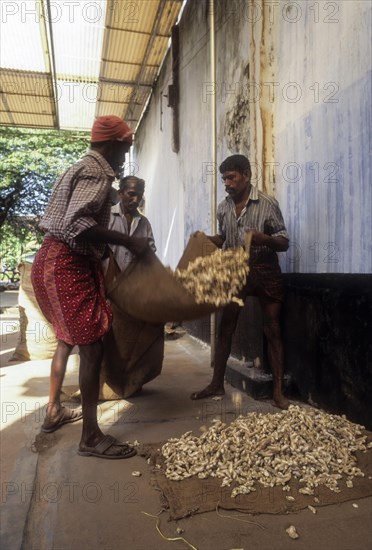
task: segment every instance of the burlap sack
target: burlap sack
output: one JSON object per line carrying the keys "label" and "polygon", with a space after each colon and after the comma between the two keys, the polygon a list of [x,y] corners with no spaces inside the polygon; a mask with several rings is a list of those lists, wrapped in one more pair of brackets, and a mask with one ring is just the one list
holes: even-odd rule
{"label": "burlap sack", "polygon": [[[151,325],[132,318],[118,311],[116,307],[112,305],[114,317],[112,329],[104,338],[104,355],[100,378],[99,400],[126,398],[136,392],[145,384],[161,373],[164,351],[164,324]],[[52,359],[58,342],[52,326],[44,317],[37,303],[31,281],[31,274],[32,264],[24,263],[19,266],[21,277],[19,295],[20,327],[19,341],[11,360],[27,361],[31,360]],[[63,387],[65,398],[79,399],[80,393],[78,384]],[[111,264],[108,274],[111,281],[119,271]],[[73,355],[74,367],[79,368],[79,355]]]}
{"label": "burlap sack", "polygon": [[57,341],[55,335],[52,325],[46,320],[39,307],[36,300],[31,280],[31,274],[32,264],[26,263],[20,263],[19,270],[21,276],[18,301],[19,307],[20,327],[19,340],[16,348],[10,360],[15,361],[19,360],[23,361],[34,360],[40,360],[52,358],[57,345]]}
{"label": "burlap sack", "polygon": [[[115,399],[128,397],[140,390],[143,385],[158,376],[161,372],[164,353],[164,323],[155,324],[142,321],[134,318],[117,308],[116,303],[111,303],[113,314],[113,322],[111,330],[104,336],[104,353],[100,384],[100,399]],[[120,271],[115,261],[111,255],[106,275],[106,287],[110,287],[115,279],[120,275]]]}
{"label": "burlap sack", "polygon": [[193,261],[198,257],[202,256],[202,257],[210,255],[215,252],[217,248],[207,236],[202,232],[197,232],[190,237],[186,247],[177,265],[177,269],[183,270],[187,268],[189,263]]}
{"label": "burlap sack", "polygon": [[164,354],[164,324],[152,324],[137,320],[121,312],[112,304],[113,316],[114,314],[112,329],[104,338],[104,356],[101,374],[101,391],[100,398],[107,399],[127,398],[141,389],[143,385],[155,378],[161,373]]}
{"label": "burlap sack", "polygon": [[[103,338],[104,352],[102,366],[100,374],[99,399],[104,401],[111,400],[125,399],[139,391],[143,385],[160,375],[162,369],[164,353],[164,324],[154,325],[136,320],[120,312],[112,303],[113,317],[113,323],[110,331]],[[64,398],[76,400],[80,400],[80,391],[78,385],[63,385]]]}
{"label": "burlap sack", "polygon": [[[109,291],[109,298],[117,307],[120,311],[142,321],[153,323],[180,322],[203,317],[218,309],[210,304],[197,304],[193,296],[188,292],[162,264],[153,252],[150,250],[140,257],[118,276],[113,286]],[[208,239],[204,233],[199,233],[191,237],[178,266],[184,269],[189,262],[200,256],[211,254],[217,247]]]}

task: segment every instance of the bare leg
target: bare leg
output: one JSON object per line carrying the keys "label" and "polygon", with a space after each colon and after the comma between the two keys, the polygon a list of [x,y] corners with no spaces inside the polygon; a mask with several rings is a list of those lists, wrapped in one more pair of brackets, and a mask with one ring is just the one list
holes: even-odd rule
{"label": "bare leg", "polygon": [[49,401],[47,407],[47,416],[51,418],[56,417],[61,407],[60,400],[60,394],[66,370],[67,362],[73,346],[62,341],[58,341],[58,344],[52,360],[50,378]]}
{"label": "bare leg", "polygon": [[194,400],[215,396],[224,395],[224,379],[227,361],[230,355],[233,335],[235,330],[241,309],[238,304],[233,303],[226,306],[223,310],[218,332],[215,359],[215,364],[211,383],[201,391],[192,393],[190,398]]}
{"label": "bare leg", "polygon": [[283,395],[284,356],[283,346],[280,328],[280,319],[281,303],[271,303],[269,304],[262,304],[264,319],[264,331],[267,339],[268,347],[268,355],[273,377],[273,399],[276,405],[277,406],[282,409],[288,409],[290,403]]}
{"label": "bare leg", "polygon": [[101,340],[92,344],[79,346],[80,356],[79,383],[82,401],[83,417],[83,427],[81,439],[81,444],[91,447],[96,445],[103,435],[98,425],[97,416],[97,408],[99,392],[99,378],[103,353],[103,345]]}
{"label": "bare leg", "polygon": [[92,344],[79,346],[80,354],[80,359],[79,382],[82,400],[83,416],[83,426],[81,438],[79,446],[79,453],[86,456],[99,456],[105,458],[128,458],[136,454],[136,451],[131,447],[125,444],[121,444],[112,438],[110,444],[106,445],[103,442],[109,438],[103,434],[98,425],[97,414],[97,409],[99,393],[99,382],[101,366],[103,354],[103,342],[100,340]]}
{"label": "bare leg", "polygon": [[41,431],[48,433],[55,431],[65,424],[74,422],[82,418],[82,414],[81,409],[70,409],[61,405],[60,396],[62,386],[66,370],[67,362],[73,346],[62,341],[58,341],[56,350],[52,360],[51,368],[50,381],[49,400],[44,421],[41,427]]}

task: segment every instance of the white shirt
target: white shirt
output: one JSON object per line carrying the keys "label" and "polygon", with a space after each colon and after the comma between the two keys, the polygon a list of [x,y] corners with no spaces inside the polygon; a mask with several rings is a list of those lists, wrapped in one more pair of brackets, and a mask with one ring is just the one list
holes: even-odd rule
{"label": "white shirt", "polygon": [[[130,236],[139,237],[147,237],[149,240],[149,247],[156,253],[156,248],[151,225],[147,218],[137,211],[133,215],[130,231],[128,229],[128,224],[121,207],[121,201],[111,208],[111,211],[108,229],[117,231]],[[134,256],[126,247],[109,243],[109,246],[119,267],[123,271],[133,261]]]}

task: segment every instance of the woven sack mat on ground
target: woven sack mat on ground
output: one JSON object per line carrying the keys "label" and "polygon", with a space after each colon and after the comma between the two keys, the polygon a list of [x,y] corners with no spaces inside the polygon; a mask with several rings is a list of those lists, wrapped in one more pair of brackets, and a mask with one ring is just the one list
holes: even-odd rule
{"label": "woven sack mat on ground", "polygon": [[[216,510],[217,506],[223,509],[253,514],[265,513],[272,514],[284,514],[294,512],[311,505],[315,507],[324,506],[367,497],[372,495],[372,449],[365,452],[358,451],[354,454],[357,458],[357,465],[364,473],[366,477],[354,477],[353,482],[354,488],[348,488],[345,483],[346,477],[339,480],[339,487],[342,492],[336,493],[322,485],[316,488],[314,495],[305,495],[298,492],[300,484],[294,481],[290,483],[291,491],[286,492],[280,487],[266,488],[258,483],[255,485],[256,491],[246,495],[239,495],[234,498],[229,497],[235,485],[221,488],[222,479],[212,478],[200,479],[196,476],[180,481],[170,481],[162,472],[164,461],[160,451],[161,447],[165,442],[155,444],[142,444],[138,450],[140,455],[150,459],[150,465],[153,469],[156,483],[166,500],[168,507],[170,520],[175,520],[199,513]],[[372,432],[365,431],[368,441],[372,441]],[[288,501],[285,497],[291,495],[296,499],[292,502]],[[314,501],[315,496],[320,502]],[[160,465],[160,469],[155,466]]]}

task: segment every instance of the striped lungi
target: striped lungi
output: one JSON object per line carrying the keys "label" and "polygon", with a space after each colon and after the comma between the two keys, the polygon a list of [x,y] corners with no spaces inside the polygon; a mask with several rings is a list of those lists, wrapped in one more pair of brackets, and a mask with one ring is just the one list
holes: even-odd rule
{"label": "striped lungi", "polygon": [[105,298],[104,283],[100,262],[94,261],[87,256],[76,254],[64,243],[48,236],[43,243],[33,262],[31,277],[36,299],[42,312],[46,318],[53,326],[57,339],[72,345],[85,345],[93,343],[100,339],[109,330],[112,320],[112,313],[109,305]]}

